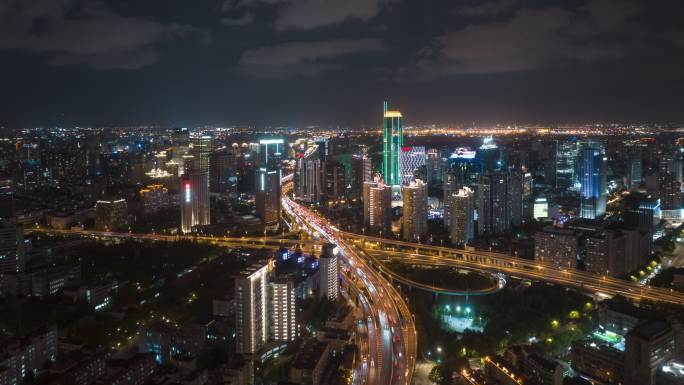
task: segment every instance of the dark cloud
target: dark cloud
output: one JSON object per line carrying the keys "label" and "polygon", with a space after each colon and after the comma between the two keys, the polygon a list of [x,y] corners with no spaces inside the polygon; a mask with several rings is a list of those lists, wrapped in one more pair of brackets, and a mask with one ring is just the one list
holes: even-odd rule
{"label": "dark cloud", "polygon": [[278,45],[251,49],[243,53],[239,62],[240,70],[248,72],[255,76],[281,78],[295,76],[315,76],[339,66],[330,61],[343,56],[366,53],[379,52],[385,49],[382,42],[376,39],[337,39],[333,40],[308,42],[289,42]]}
{"label": "dark cloud", "polygon": [[118,68],[129,69],[142,67],[156,62],[158,55],[156,46],[160,43],[190,36],[195,36],[206,41],[210,36],[206,31],[186,25],[174,23],[165,23],[134,17],[124,17],[116,14],[99,1],[53,0],[6,0],[0,9],[0,49],[13,49],[50,54],[49,63],[54,65],[75,64],[84,64],[101,69],[111,69]]}
{"label": "dark cloud", "polygon": [[273,26],[278,31],[293,29],[313,29],[352,20],[364,22],[377,15],[388,0],[260,0],[245,0],[236,2],[229,0],[223,9],[232,10],[249,9],[256,6],[267,5],[276,6],[278,11]]}

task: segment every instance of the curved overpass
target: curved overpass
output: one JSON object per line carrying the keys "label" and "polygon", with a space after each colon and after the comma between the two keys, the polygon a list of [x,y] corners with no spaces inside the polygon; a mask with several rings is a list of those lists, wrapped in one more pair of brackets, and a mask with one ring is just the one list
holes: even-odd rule
{"label": "curved overpass", "polygon": [[[636,300],[660,301],[679,304],[684,303],[684,293],[665,289],[639,285],[633,282],[573,269],[563,269],[547,263],[519,258],[500,253],[475,250],[463,250],[362,236],[345,232],[344,236],[353,240],[368,253],[377,256],[382,256],[409,263],[469,268],[483,271],[500,272],[515,277],[548,282],[575,288],[593,293],[599,293],[607,295],[620,295]],[[378,245],[387,245],[392,248],[398,248],[404,250],[380,249]]]}

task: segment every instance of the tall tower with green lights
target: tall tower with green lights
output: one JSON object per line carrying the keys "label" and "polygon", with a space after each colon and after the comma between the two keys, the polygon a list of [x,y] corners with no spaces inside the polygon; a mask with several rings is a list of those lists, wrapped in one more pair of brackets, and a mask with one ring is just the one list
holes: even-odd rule
{"label": "tall tower with green lights", "polygon": [[388,104],[386,100],[383,105],[383,166],[382,170],[385,183],[392,186],[398,186],[401,184],[400,163],[400,159],[403,142],[402,113],[398,111],[392,111],[388,110]]}

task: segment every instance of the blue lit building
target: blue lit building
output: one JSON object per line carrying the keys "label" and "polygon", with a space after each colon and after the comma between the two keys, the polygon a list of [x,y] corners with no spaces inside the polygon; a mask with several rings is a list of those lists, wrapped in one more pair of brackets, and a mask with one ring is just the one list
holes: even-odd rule
{"label": "blue lit building", "polygon": [[580,217],[590,219],[594,219],[605,214],[607,198],[606,163],[605,151],[602,145],[598,142],[592,141],[588,141],[582,147],[579,153],[580,189],[581,196]]}
{"label": "blue lit building", "polygon": [[477,150],[477,158],[480,162],[481,168],[482,173],[491,172],[501,169],[501,155],[500,150],[496,144],[491,136],[484,138],[483,143]]}

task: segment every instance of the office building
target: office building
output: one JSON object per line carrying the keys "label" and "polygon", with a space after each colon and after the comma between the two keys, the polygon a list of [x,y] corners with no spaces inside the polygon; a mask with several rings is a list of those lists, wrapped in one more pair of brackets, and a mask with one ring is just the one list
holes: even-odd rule
{"label": "office building", "polygon": [[592,339],[582,339],[571,342],[571,357],[572,369],[576,372],[588,378],[590,378],[602,384],[625,384],[624,380],[625,372],[625,361],[624,352],[619,350],[608,344],[598,343]]}
{"label": "office building", "polygon": [[492,235],[504,234],[509,232],[511,223],[510,216],[510,205],[509,178],[507,172],[493,172],[479,177],[477,186],[478,188],[477,194],[478,198],[477,206],[478,218],[478,236],[487,234]]}
{"label": "office building", "polygon": [[451,218],[452,196],[458,189],[461,185],[457,176],[456,172],[450,168],[446,168],[444,173],[442,186],[443,192],[443,198],[442,202],[443,206],[443,219],[444,227],[449,228],[451,227]]}
{"label": "office building", "polygon": [[330,301],[336,301],[339,295],[339,263],[337,254],[335,252],[336,250],[334,245],[328,244],[323,247],[319,260],[319,298],[325,298]]}
{"label": "office building", "polygon": [[13,185],[12,180],[8,179],[0,179],[0,219],[9,219],[15,217],[15,210]]}
{"label": "office building", "polygon": [[677,176],[672,172],[666,172],[659,174],[659,193],[662,210],[678,210],[682,208],[682,182],[677,180]]}
{"label": "office building", "polygon": [[675,335],[671,327],[667,322],[661,321],[647,321],[637,326],[626,335],[625,342],[625,385],[656,385],[656,375],[659,368],[675,357]]}
{"label": "office building", "polygon": [[116,291],[118,291],[119,285],[117,280],[110,280],[108,281],[104,281],[92,284],[88,286],[85,293],[86,297],[86,302],[97,312],[106,310],[110,308]]}
{"label": "office building", "polygon": [[[207,135],[201,135],[197,134],[190,137],[190,153],[193,157],[191,170],[209,173],[210,167],[210,155],[213,150],[213,146],[212,137]],[[207,179],[207,187],[209,182]]]}
{"label": "office building", "polygon": [[193,170],[188,173],[184,174],[181,184],[180,200],[181,216],[181,228],[183,233],[188,233],[192,231],[195,226],[202,226],[210,224],[210,202],[208,178],[208,173]]}
{"label": "office building", "polygon": [[483,138],[483,143],[477,150],[477,158],[480,164],[481,168],[481,173],[489,173],[500,170],[502,165],[501,158],[500,150],[496,144],[491,136]]}
{"label": "office building", "polygon": [[352,158],[351,181],[350,182],[352,198],[360,199],[362,196],[364,182],[372,180],[372,167],[371,158],[365,155],[353,155]]}
{"label": "office building", "polygon": [[447,164],[444,171],[451,170],[455,176],[455,183],[459,186],[470,185],[477,182],[477,177],[482,174],[481,171],[481,165],[478,158],[477,151],[474,151],[469,148],[457,148],[447,159]]}
{"label": "office building", "polygon": [[429,186],[442,183],[443,171],[446,164],[446,159],[444,159],[439,151],[435,149],[429,149],[426,154],[426,174],[427,182]]}
{"label": "office building", "polygon": [[581,234],[577,231],[570,229],[562,229],[550,226],[546,226],[543,231],[535,233],[534,238],[534,256],[535,260],[554,265],[554,266],[564,268],[575,268],[581,252]]}
{"label": "office building", "polygon": [[101,200],[96,202],[95,209],[95,229],[101,231],[128,231],[128,207],[125,199],[119,199],[117,200]]}
{"label": "office building", "polygon": [[266,168],[262,167],[257,171],[255,200],[256,202],[256,214],[267,228],[278,228],[281,214],[281,172],[280,168]]}
{"label": "office building", "polygon": [[509,189],[510,211],[510,218],[512,226],[521,226],[525,217],[525,205],[530,199],[528,186],[526,184],[529,173],[521,169],[509,169]]}
{"label": "office building", "polygon": [[297,153],[297,167],[294,181],[295,187],[295,194],[302,201],[310,203],[318,203],[323,193],[322,176],[322,169],[323,163],[320,158],[320,149],[318,145],[313,145],[306,148],[305,153]]}
{"label": "office building", "polygon": [[403,146],[403,132],[402,121],[403,117],[400,111],[388,111],[388,104],[384,101],[383,110],[383,173],[384,182],[391,186],[400,186],[401,182],[400,153]]}
{"label": "office building", "polygon": [[376,235],[382,236],[388,234],[391,228],[392,213],[391,209],[392,195],[392,191],[391,186],[387,185],[381,180],[369,181],[364,183],[363,206],[364,204],[364,222],[367,229],[367,234],[375,236]]}
{"label": "office building", "polygon": [[427,218],[428,214],[427,193],[427,183],[417,179],[402,187],[403,205],[402,230],[402,236],[405,241],[419,241],[424,239],[427,232]]}
{"label": "office building", "polygon": [[210,192],[222,194],[225,193],[236,193],[236,184],[235,177],[238,164],[238,154],[233,150],[228,150],[224,149],[210,154]]}
{"label": "office building", "polygon": [[555,167],[555,177],[556,187],[561,193],[565,193],[575,191],[579,184],[578,159],[580,148],[580,143],[575,139],[566,140],[556,142]]}
{"label": "office building", "polygon": [[464,187],[451,195],[451,206],[450,208],[451,214],[450,236],[452,244],[456,245],[461,244],[465,244],[474,238],[474,191],[467,187]]}
{"label": "office building", "polygon": [[341,162],[330,160],[325,163],[324,183],[325,195],[327,200],[338,201],[343,201],[346,197],[347,186],[346,181],[346,171],[344,166]]}
{"label": "office building", "polygon": [[584,264],[586,270],[593,273],[619,277],[632,271],[642,264],[651,251],[651,237],[650,233],[641,231],[637,228],[631,229],[613,229],[606,228],[590,233],[586,238],[586,254],[584,258]]}
{"label": "office building", "polygon": [[275,278],[270,283],[269,313],[270,321],[269,319],[271,341],[292,341],[298,336],[297,325],[295,317],[296,313],[295,302],[295,292],[294,281],[289,278]]}
{"label": "office building", "polygon": [[408,185],[414,178],[414,173],[426,164],[426,158],[425,147],[421,146],[401,146],[400,159],[401,185]]}
{"label": "office building", "polygon": [[643,179],[643,162],[640,157],[632,156],[628,161],[628,170],[627,187],[634,189],[639,188],[642,183]]}
{"label": "office building", "polygon": [[600,143],[593,141],[589,141],[583,145],[579,153],[580,163],[579,167],[580,175],[580,196],[581,202],[580,213],[580,217],[584,218],[593,219],[603,216],[605,214],[607,199],[606,166],[606,162],[605,151]]}
{"label": "office building", "polygon": [[255,264],[242,271],[235,279],[236,315],[236,352],[243,354],[254,354],[269,340],[269,323],[268,319],[269,303],[269,279],[274,265],[272,260],[264,264]]}
{"label": "office building", "polygon": [[143,200],[144,209],[145,213],[153,213],[158,211],[163,208],[173,205],[173,200],[167,188],[159,184],[149,185],[145,188],[140,189],[139,193]]}
{"label": "office building", "polygon": [[0,273],[17,273],[25,270],[27,261],[24,240],[23,227],[17,225],[14,218],[0,218]]}
{"label": "office building", "polygon": [[259,140],[259,155],[259,165],[264,166],[268,165],[275,166],[279,166],[280,161],[282,160],[285,155],[285,147],[284,140],[279,138],[273,138],[271,139],[263,139]]}
{"label": "office building", "polygon": [[533,215],[534,219],[541,219],[549,217],[549,205],[546,197],[539,197],[535,199],[533,209]]}

